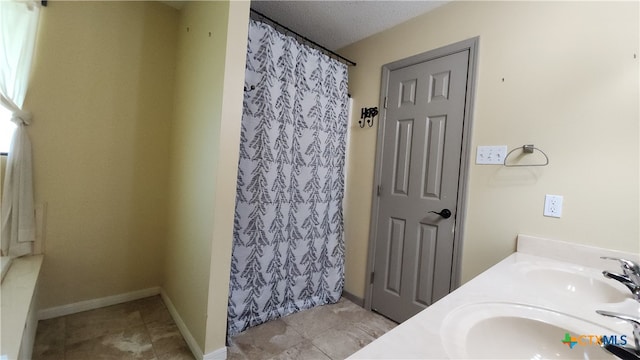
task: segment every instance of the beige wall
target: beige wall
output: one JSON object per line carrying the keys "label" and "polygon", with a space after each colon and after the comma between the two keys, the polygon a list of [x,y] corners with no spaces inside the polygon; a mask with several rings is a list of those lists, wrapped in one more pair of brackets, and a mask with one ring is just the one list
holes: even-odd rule
{"label": "beige wall", "polygon": [[176,10],[156,2],[61,2],[55,1],[42,11],[37,51],[25,107],[33,112],[34,120],[29,132],[33,143],[35,196],[37,203],[48,202],[45,257],[41,281],[41,305],[45,308],[137,290],[160,285],[162,277],[162,260],[167,219],[168,157],[169,128],[173,109],[173,89],[178,15]]}
{"label": "beige wall", "polygon": [[248,2],[189,2],[182,11],[180,22],[176,93],[176,110],[172,129],[170,185],[170,227],[166,263],[167,271],[164,287],[195,339],[205,353],[224,347],[226,324],[226,314],[235,191],[239,141],[239,127],[241,115],[248,14]]}
{"label": "beige wall", "polygon": [[[635,2],[618,3],[610,2],[452,2],[424,15],[340,50],[341,54],[357,62],[358,66],[350,68],[350,87],[355,109],[378,105],[381,65],[476,36],[480,36],[476,94],[472,136],[472,159],[477,145],[508,145],[509,149],[531,143],[542,149],[549,155],[550,165],[543,168],[512,168],[471,165],[462,259],[462,280],[467,281],[514,251],[516,234],[521,233],[628,251],[639,252],[639,66],[634,54],[639,54],[639,4]],[[352,123],[346,219],[346,290],[358,296],[364,296],[376,129],[360,129]],[[542,217],[544,194],[564,195],[563,217],[559,219]]]}
{"label": "beige wall", "polygon": [[192,2],[179,11],[157,2],[55,2],[42,12],[40,35],[30,90],[24,105],[34,113],[34,123],[29,130],[33,142],[36,202],[48,202],[45,267],[42,273],[43,309],[162,285],[204,353],[224,348],[228,283],[242,97],[249,2]]}
{"label": "beige wall", "polygon": [[220,133],[217,153],[218,159],[216,172],[213,229],[207,319],[205,354],[225,347],[229,280],[233,230],[238,163],[239,159],[240,131],[242,116],[243,92],[248,31],[249,1],[230,1],[229,8],[224,81],[224,92],[222,97],[220,125]]}

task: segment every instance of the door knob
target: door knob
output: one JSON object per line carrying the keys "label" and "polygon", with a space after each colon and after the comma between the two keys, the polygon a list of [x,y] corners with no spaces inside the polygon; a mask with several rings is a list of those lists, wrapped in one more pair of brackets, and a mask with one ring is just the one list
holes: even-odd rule
{"label": "door knob", "polygon": [[452,214],[450,210],[448,209],[444,209],[439,212],[433,211],[428,212],[430,213],[434,213],[439,215],[443,218],[446,219],[450,218]]}

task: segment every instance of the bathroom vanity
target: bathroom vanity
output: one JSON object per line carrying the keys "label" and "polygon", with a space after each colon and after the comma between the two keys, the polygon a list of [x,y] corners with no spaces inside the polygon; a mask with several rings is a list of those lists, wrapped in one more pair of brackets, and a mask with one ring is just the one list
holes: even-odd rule
{"label": "bathroom vanity", "polygon": [[634,347],[633,328],[631,322],[597,314],[596,310],[625,314],[640,319],[640,304],[625,285],[602,275],[603,269],[622,274],[619,262],[600,257],[623,258],[638,262],[640,254],[623,252],[522,235],[518,235],[517,251],[456,290],[352,355],[349,359],[409,359],[478,358],[563,359],[578,358],[583,359],[616,358],[598,344],[604,342]]}

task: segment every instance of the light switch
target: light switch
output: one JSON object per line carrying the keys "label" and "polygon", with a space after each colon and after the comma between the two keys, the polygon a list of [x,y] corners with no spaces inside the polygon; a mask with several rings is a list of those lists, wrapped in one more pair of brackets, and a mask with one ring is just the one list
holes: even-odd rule
{"label": "light switch", "polygon": [[477,151],[476,164],[491,164],[500,165],[504,164],[504,160],[507,152],[507,145],[501,145],[499,146],[478,146]]}

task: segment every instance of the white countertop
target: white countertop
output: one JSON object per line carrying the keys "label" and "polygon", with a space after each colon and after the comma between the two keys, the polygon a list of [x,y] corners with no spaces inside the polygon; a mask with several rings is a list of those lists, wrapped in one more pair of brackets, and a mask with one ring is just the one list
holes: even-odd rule
{"label": "white countertop", "polygon": [[[596,326],[610,330],[612,334],[626,334],[633,344],[632,327],[625,322],[599,315],[594,310],[605,310],[640,316],[640,303],[634,300],[626,287],[616,281],[604,278],[601,270],[621,271],[616,262],[600,260],[599,256],[626,256],[632,260],[638,261],[638,254],[618,252],[558,242],[558,251],[549,250],[550,240],[527,237],[519,246],[519,250],[440,300],[352,355],[349,359],[433,359],[474,357],[465,350],[461,344],[468,331],[465,327],[466,317],[481,312],[486,308],[498,304],[509,304],[510,308],[518,309],[520,303],[522,309],[534,313],[538,310],[553,314],[557,312],[566,318],[575,319],[584,327]],[[565,251],[571,254],[573,260],[577,259],[580,264],[529,254],[536,253],[541,249],[543,254],[550,252],[559,256]],[[591,299],[577,295],[586,287],[607,290],[598,293]],[[562,277],[564,273],[580,275],[575,284],[566,285]],[[499,338],[486,347],[502,346]],[[558,330],[557,338],[560,346],[563,334]],[[603,268],[584,266],[596,264],[607,266]]]}

